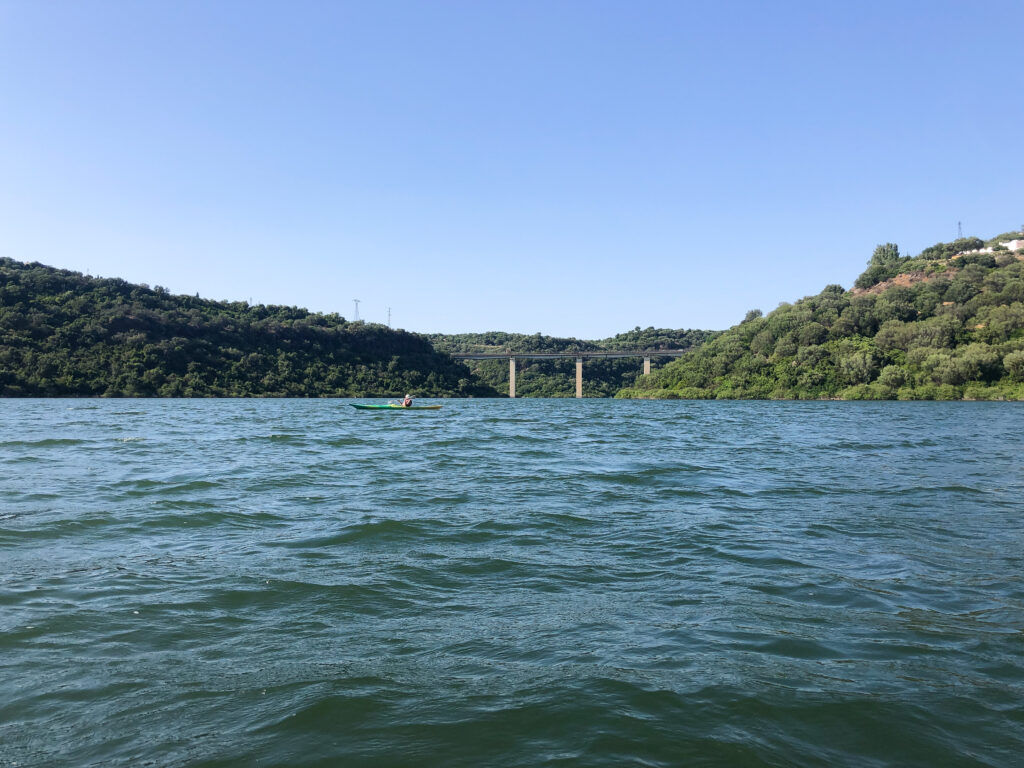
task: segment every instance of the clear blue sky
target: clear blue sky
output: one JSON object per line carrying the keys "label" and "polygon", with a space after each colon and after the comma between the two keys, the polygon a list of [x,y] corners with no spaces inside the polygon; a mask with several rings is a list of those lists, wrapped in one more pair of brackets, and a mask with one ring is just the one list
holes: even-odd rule
{"label": "clear blue sky", "polygon": [[752,307],[770,310],[836,282],[849,288],[878,242],[893,241],[910,253],[963,232],[988,237],[1024,224],[1024,2],[1013,1],[701,2],[638,0],[442,0],[402,1],[0,0],[0,254],[220,299],[290,304],[352,316],[354,298],[360,298],[362,319],[383,322],[390,305],[395,326],[425,332],[502,330],[599,338],[638,326],[721,328],[734,324]]}

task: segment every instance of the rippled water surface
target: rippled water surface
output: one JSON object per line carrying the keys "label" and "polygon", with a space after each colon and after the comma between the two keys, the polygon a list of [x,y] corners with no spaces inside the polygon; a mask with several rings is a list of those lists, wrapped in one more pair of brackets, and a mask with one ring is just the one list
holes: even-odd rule
{"label": "rippled water surface", "polygon": [[997,403],[757,403],[585,401],[446,401],[441,412],[359,413],[343,401],[6,400],[0,411],[0,765],[399,766],[1020,766],[1024,740],[1024,407]]}

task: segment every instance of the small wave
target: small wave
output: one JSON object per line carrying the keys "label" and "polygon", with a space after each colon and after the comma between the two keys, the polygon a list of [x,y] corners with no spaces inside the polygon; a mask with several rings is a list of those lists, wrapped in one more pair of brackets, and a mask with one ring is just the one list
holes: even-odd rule
{"label": "small wave", "polygon": [[712,495],[704,491],[693,488],[659,487],[652,491],[657,498],[707,498]]}
{"label": "small wave", "polygon": [[822,447],[832,450],[838,449],[843,450],[863,451],[867,452],[874,451],[883,451],[896,447],[897,443],[877,443],[861,442],[846,440],[842,440],[834,443],[829,443]]}
{"label": "small wave", "polygon": [[81,536],[101,528],[121,525],[120,521],[105,517],[77,517],[77,518],[52,521],[44,526],[0,529],[0,543],[7,542],[16,543],[34,540],[49,540]]}
{"label": "small wave", "polygon": [[367,444],[369,442],[359,437],[351,436],[349,437],[332,438],[326,440],[322,443],[331,447],[343,447],[363,445]]}
{"label": "small wave", "polygon": [[[321,733],[333,731],[339,723],[346,723],[346,729],[357,729],[380,718],[391,710],[390,696],[381,694],[381,690],[369,690],[366,681],[358,681],[359,686],[352,686],[352,681],[345,681],[347,687],[356,687],[358,690],[342,694],[334,694],[318,698],[297,710],[284,715],[278,713],[256,724],[253,729],[257,733],[276,733],[282,731],[286,733]],[[386,690],[384,681],[379,681],[376,686]],[[368,688],[359,693],[358,688]]]}
{"label": "small wave", "polygon": [[[165,514],[149,517],[140,522],[138,527],[142,529],[186,529],[217,527],[242,528],[260,528],[282,523],[281,517],[268,513],[250,513],[215,510],[178,514]],[[193,503],[192,508],[211,507],[211,504]]]}
{"label": "small wave", "polygon": [[652,467],[634,470],[618,470],[603,472],[594,472],[582,473],[578,474],[579,479],[608,483],[614,483],[626,485],[641,485],[660,481],[665,478],[672,478],[691,473],[709,472],[714,470],[698,465],[682,464],[662,467]]}
{"label": "small wave", "polygon": [[108,486],[102,486],[100,490],[114,491],[118,496],[129,497],[139,497],[157,495],[168,495],[189,494],[214,489],[220,487],[219,482],[204,480],[174,481],[166,481],[144,478],[140,479],[121,481]]}
{"label": "small wave", "polygon": [[0,441],[0,448],[23,448],[60,447],[86,444],[86,440],[71,438],[46,438],[37,440],[22,440]]}
{"label": "small wave", "polygon": [[234,442],[243,443],[253,443],[258,444],[270,442],[274,444],[299,445],[308,445],[310,441],[308,435],[304,434],[282,433],[266,433],[268,434],[251,435],[241,435],[231,438]]}
{"label": "small wave", "polygon": [[989,490],[962,485],[949,485],[947,486],[940,486],[934,489],[935,490],[943,492],[947,492],[969,494],[985,495],[989,493]]}
{"label": "small wave", "polygon": [[536,513],[536,518],[540,527],[544,527],[555,526],[561,528],[572,528],[582,526],[592,526],[598,524],[594,519],[585,515],[568,512],[546,512],[541,510]]}
{"label": "small wave", "polygon": [[957,484],[950,485],[936,485],[892,486],[874,492],[884,496],[906,497],[918,494],[941,494],[945,493],[983,496],[991,494],[990,490]]}
{"label": "small wave", "polygon": [[743,554],[739,552],[718,547],[712,547],[717,557],[770,571],[777,569],[813,569],[814,565],[776,554]]}
{"label": "small wave", "polygon": [[267,542],[267,546],[276,546],[290,548],[326,547],[357,543],[391,542],[422,538],[430,525],[441,526],[445,524],[440,521],[424,521],[420,523],[403,520],[384,519],[384,520],[358,523],[348,526],[336,534],[303,539]]}
{"label": "small wave", "polygon": [[449,438],[433,440],[426,443],[425,447],[428,449],[435,449],[446,448],[456,446],[461,446],[466,444],[468,438],[456,437],[452,438]]}
{"label": "small wave", "polygon": [[0,463],[7,464],[35,464],[43,461],[39,456],[33,455],[24,455],[13,458],[0,460]]}
{"label": "small wave", "polygon": [[808,484],[801,484],[799,485],[782,485],[757,491],[752,495],[763,497],[785,497],[818,496],[845,495],[849,492],[846,489]]}

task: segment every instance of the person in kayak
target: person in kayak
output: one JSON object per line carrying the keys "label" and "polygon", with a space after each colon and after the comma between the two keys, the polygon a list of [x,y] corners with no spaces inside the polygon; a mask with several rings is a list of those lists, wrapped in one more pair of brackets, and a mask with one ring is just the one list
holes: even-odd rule
{"label": "person in kayak", "polygon": [[405,398],[400,402],[401,406],[407,408],[412,406],[413,400],[411,394],[406,394]]}

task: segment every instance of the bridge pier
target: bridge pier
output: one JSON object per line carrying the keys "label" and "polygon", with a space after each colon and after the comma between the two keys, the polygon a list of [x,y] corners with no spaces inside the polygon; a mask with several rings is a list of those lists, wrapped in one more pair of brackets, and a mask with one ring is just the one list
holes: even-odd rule
{"label": "bridge pier", "polygon": [[576,398],[583,398],[582,383],[583,357],[576,357]]}
{"label": "bridge pier", "polygon": [[516,398],[516,359],[513,357],[509,357],[509,398]]}
{"label": "bridge pier", "polygon": [[651,360],[650,356],[645,356],[643,359],[643,374],[646,375],[650,374],[651,370]]}

